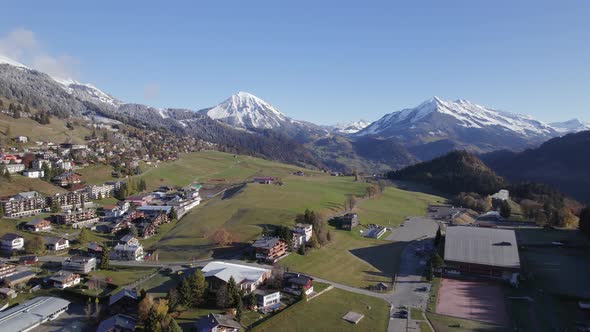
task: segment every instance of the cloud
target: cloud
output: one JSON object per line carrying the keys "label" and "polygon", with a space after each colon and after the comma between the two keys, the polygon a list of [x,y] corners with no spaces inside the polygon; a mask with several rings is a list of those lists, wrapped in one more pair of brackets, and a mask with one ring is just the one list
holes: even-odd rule
{"label": "cloud", "polygon": [[9,32],[4,36],[0,40],[0,53],[9,57],[15,60],[20,60],[21,57],[27,53],[35,50],[39,48],[39,43],[35,35],[32,31],[25,29],[21,28],[17,28]]}
{"label": "cloud", "polygon": [[70,55],[64,54],[55,56],[48,53],[33,31],[23,28],[17,28],[10,31],[0,38],[0,54],[27,65],[32,68],[48,74],[52,76],[64,79],[73,78],[77,72],[79,61]]}
{"label": "cloud", "polygon": [[156,83],[148,83],[144,88],[144,98],[149,100],[158,98],[160,93],[160,85]]}

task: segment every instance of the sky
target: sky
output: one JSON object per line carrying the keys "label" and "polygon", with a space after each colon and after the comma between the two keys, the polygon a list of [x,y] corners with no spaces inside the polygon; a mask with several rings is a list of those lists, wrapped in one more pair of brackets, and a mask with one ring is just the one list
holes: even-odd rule
{"label": "sky", "polygon": [[144,103],[151,106],[199,109],[213,106],[239,91],[247,91],[264,99],[292,118],[325,124],[363,119],[376,120],[384,114],[415,106],[434,95],[446,100],[464,99],[501,110],[532,115],[547,123],[576,117],[590,122],[589,89],[590,71],[590,0],[543,1],[454,1],[284,1],[32,1],[22,0],[3,3],[3,16],[0,22],[0,52],[36,69],[90,83],[126,102]]}

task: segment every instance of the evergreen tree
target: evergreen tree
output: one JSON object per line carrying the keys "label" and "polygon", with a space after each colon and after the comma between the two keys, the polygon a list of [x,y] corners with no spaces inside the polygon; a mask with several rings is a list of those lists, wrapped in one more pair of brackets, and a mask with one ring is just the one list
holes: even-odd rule
{"label": "evergreen tree", "polygon": [[440,226],[437,230],[434,240],[434,245],[437,246],[438,246],[441,240],[442,236],[440,228]]}
{"label": "evergreen tree", "polygon": [[192,302],[192,295],[190,283],[188,279],[190,278],[184,278],[181,282],[178,287],[179,299],[179,303],[184,306],[187,307],[191,306]]}
{"label": "evergreen tree", "polygon": [[244,298],[243,304],[244,303],[246,307],[250,309],[255,307],[257,303],[255,295],[251,293],[248,293]]}
{"label": "evergreen tree", "polygon": [[240,297],[239,290],[233,276],[231,276],[228,282],[227,287],[227,292],[229,297],[229,301],[228,303],[230,307],[234,307],[237,303],[238,298]]}
{"label": "evergreen tree", "polygon": [[216,303],[219,308],[224,309],[228,308],[230,305],[230,298],[228,292],[227,285],[223,285],[218,288],[216,295]]}
{"label": "evergreen tree", "polygon": [[237,298],[236,305],[236,313],[235,317],[238,322],[240,322],[242,318],[243,308],[243,303],[241,297],[238,296]]}
{"label": "evergreen tree", "polygon": [[109,259],[109,252],[108,247],[103,245],[103,251],[101,255],[101,260],[99,265],[99,269],[102,270],[107,270],[110,268]]}
{"label": "evergreen tree", "polygon": [[304,256],[306,252],[305,245],[304,243],[300,245],[298,249],[298,254],[302,255],[303,256]]}
{"label": "evergreen tree", "polygon": [[207,283],[203,274],[201,270],[196,270],[191,276],[189,280],[190,284],[192,302],[191,304],[194,308],[203,302],[207,286]]}
{"label": "evergreen tree", "polygon": [[86,245],[90,236],[88,228],[84,227],[81,230],[77,240],[78,240],[78,243],[82,245]]}
{"label": "evergreen tree", "polygon": [[170,220],[177,220],[178,218],[177,213],[174,207],[171,207],[171,209],[168,216]]}

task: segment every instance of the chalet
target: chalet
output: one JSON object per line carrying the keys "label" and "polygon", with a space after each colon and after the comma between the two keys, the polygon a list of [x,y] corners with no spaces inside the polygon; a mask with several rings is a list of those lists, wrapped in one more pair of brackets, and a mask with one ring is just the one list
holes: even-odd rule
{"label": "chalet", "polygon": [[7,233],[0,237],[0,246],[2,250],[19,250],[23,248],[24,246],[24,238],[16,234],[12,233]]}
{"label": "chalet", "polygon": [[351,231],[353,228],[359,225],[358,215],[355,213],[348,213],[341,217],[341,227],[342,229]]}
{"label": "chalet", "polygon": [[56,222],[63,225],[68,225],[75,228],[87,227],[96,223],[100,220],[99,219],[94,209],[86,209],[80,208],[75,210],[62,213],[55,215]]}
{"label": "chalet", "polygon": [[283,278],[285,288],[283,289],[286,291],[293,294],[298,295],[303,291],[308,295],[314,291],[313,286],[313,279],[308,276],[296,273],[284,273]]}
{"label": "chalet", "polygon": [[125,315],[121,314],[117,314],[106,319],[100,322],[96,332],[134,332],[136,326],[138,322],[135,318]]}
{"label": "chalet", "polygon": [[44,177],[44,171],[41,169],[27,169],[29,170],[24,170],[22,173],[22,175],[28,178],[40,178]]}
{"label": "chalet", "polygon": [[15,265],[11,263],[2,261],[1,263],[0,261],[0,280],[2,280],[9,276],[13,275],[17,273],[16,269],[16,265]]}
{"label": "chalet", "polygon": [[22,161],[21,157],[17,155],[7,154],[5,154],[0,157],[0,163],[7,165],[12,163],[15,164],[21,163]]}
{"label": "chalet", "polygon": [[307,224],[298,223],[291,229],[293,236],[293,240],[292,242],[294,247],[296,248],[309,242],[313,234],[313,225]]}
{"label": "chalet", "polygon": [[99,257],[102,255],[104,248],[98,244],[93,242],[91,242],[87,244],[87,252],[90,257]]}
{"label": "chalet", "polygon": [[271,262],[275,262],[279,258],[286,254],[288,248],[286,243],[278,237],[261,237],[255,241],[252,245],[255,251],[256,259],[263,260]]}
{"label": "chalet", "polygon": [[47,203],[45,198],[35,191],[31,191],[29,192],[22,192],[7,199],[1,200],[0,203],[2,206],[5,216],[11,218],[16,218],[29,216],[43,212],[47,207]]}
{"label": "chalet", "polygon": [[5,285],[11,288],[14,288],[18,286],[26,283],[30,280],[36,276],[36,273],[32,271],[28,270],[24,270],[16,273],[5,278],[4,277],[4,281]]}
{"label": "chalet", "polygon": [[263,289],[256,289],[253,293],[256,298],[258,308],[265,308],[276,307],[280,306],[281,295],[280,291]]}
{"label": "chalet", "polygon": [[138,261],[143,260],[144,254],[142,245],[127,245],[117,244],[113,249],[110,254],[110,258],[114,260],[129,261]]}
{"label": "chalet", "polygon": [[275,180],[275,178],[271,177],[255,177],[253,180],[254,183],[263,184],[272,184]]}
{"label": "chalet", "polygon": [[235,321],[232,316],[226,315],[216,314],[210,313],[210,314],[196,321],[195,326],[196,332],[237,332],[241,330],[241,326],[239,322]]}
{"label": "chalet", "polygon": [[139,240],[135,237],[131,235],[126,235],[119,239],[119,244],[125,245],[129,245],[131,246],[135,245],[136,246],[140,244]]}
{"label": "chalet", "polygon": [[209,288],[214,291],[218,289],[222,285],[228,283],[232,276],[239,288],[247,293],[249,293],[255,290],[269,278],[271,277],[271,270],[262,268],[219,261],[212,261],[203,267],[202,271],[208,283]]}
{"label": "chalet", "polygon": [[62,187],[67,187],[72,185],[81,183],[82,182],[82,178],[80,174],[70,171],[68,171],[53,177],[51,181],[55,184]]}
{"label": "chalet", "polygon": [[481,222],[500,222],[504,220],[504,219],[498,211],[490,211],[479,216],[476,220],[478,223]]}
{"label": "chalet", "polygon": [[51,223],[49,220],[41,218],[37,218],[30,221],[25,224],[24,229],[33,232],[44,232],[48,231],[52,229]]}
{"label": "chalet", "polygon": [[21,256],[19,259],[19,264],[24,265],[31,265],[36,264],[39,260],[37,256],[35,255],[29,255],[25,256]]}
{"label": "chalet", "polygon": [[64,238],[49,236],[47,236],[43,238],[45,243],[46,249],[50,251],[59,251],[67,249],[70,247],[69,240]]}
{"label": "chalet", "polygon": [[96,269],[96,258],[92,257],[77,256],[73,256],[66,259],[62,262],[62,269],[68,271],[74,272],[80,274],[87,274]]}
{"label": "chalet", "polygon": [[56,288],[63,289],[73,287],[79,284],[81,281],[80,275],[69,271],[64,271],[62,270],[51,276],[49,280],[55,289]]}
{"label": "chalet", "polygon": [[138,295],[135,289],[131,290],[126,288],[123,288],[117,292],[113,294],[109,297],[109,307],[119,303],[123,303],[125,305],[129,305],[136,306],[139,299]]}

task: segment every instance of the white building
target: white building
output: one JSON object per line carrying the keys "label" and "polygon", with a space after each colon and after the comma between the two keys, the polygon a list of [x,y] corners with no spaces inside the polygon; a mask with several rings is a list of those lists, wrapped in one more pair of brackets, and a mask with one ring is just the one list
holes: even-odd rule
{"label": "white building", "polygon": [[292,230],[293,234],[293,246],[296,248],[310,241],[311,238],[313,234],[313,225],[309,224],[303,224],[299,223],[294,226]]}
{"label": "white building", "polygon": [[30,169],[28,170],[24,170],[22,174],[24,176],[30,178],[40,178],[44,177],[44,171],[41,169]]}
{"label": "white building", "polygon": [[510,198],[509,191],[504,189],[503,189],[496,193],[494,194],[490,197],[494,200],[505,201],[509,199]]}
{"label": "white building", "polygon": [[58,251],[67,249],[70,247],[68,239],[61,238],[57,237],[44,237],[44,239],[45,245],[47,250],[54,251]]}
{"label": "white building", "polygon": [[210,283],[210,287],[214,287],[222,283],[227,283],[232,277],[238,286],[243,290],[249,293],[255,290],[271,276],[271,270],[267,269],[219,261],[214,261],[207,264],[202,270],[205,277]]}
{"label": "white building", "polygon": [[23,248],[24,246],[24,238],[18,235],[12,233],[8,233],[3,235],[0,239],[0,245],[2,249],[7,250],[19,250]]}
{"label": "white building", "polygon": [[95,199],[111,197],[114,195],[116,189],[120,188],[120,183],[118,182],[108,182],[101,185],[94,185],[87,187],[87,190],[89,195],[91,199]]}
{"label": "white building", "polygon": [[109,257],[114,260],[131,261],[139,261],[143,260],[144,256],[143,247],[142,245],[135,245],[117,244],[114,248]]}
{"label": "white building", "polygon": [[104,213],[105,218],[116,218],[121,216],[125,214],[130,208],[130,203],[125,201],[126,202],[119,203],[118,205],[103,209]]}
{"label": "white building", "polygon": [[4,166],[5,170],[12,174],[18,173],[24,170],[25,169],[25,165],[23,164],[7,164],[5,165]]}
{"label": "white building", "polygon": [[280,291],[272,290],[262,290],[258,289],[253,292],[255,296],[257,301],[257,305],[259,308],[263,308],[274,305],[279,304],[281,299],[281,295]]}
{"label": "white building", "polygon": [[17,136],[14,138],[15,142],[20,143],[27,143],[28,141],[28,137],[26,136]]}

